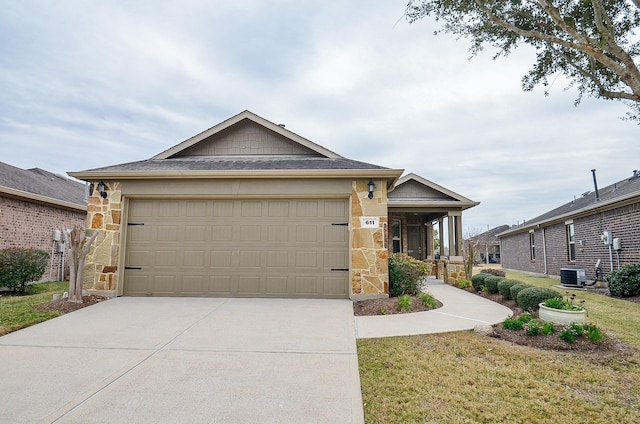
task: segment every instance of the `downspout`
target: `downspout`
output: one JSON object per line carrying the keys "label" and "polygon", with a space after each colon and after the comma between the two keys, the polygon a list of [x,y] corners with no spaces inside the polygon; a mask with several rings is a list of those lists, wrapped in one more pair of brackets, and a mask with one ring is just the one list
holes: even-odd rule
{"label": "downspout", "polygon": [[548,274],[547,254],[546,249],[546,240],[545,233],[546,235],[546,230],[543,226],[542,231],[543,253],[544,273],[547,276]]}

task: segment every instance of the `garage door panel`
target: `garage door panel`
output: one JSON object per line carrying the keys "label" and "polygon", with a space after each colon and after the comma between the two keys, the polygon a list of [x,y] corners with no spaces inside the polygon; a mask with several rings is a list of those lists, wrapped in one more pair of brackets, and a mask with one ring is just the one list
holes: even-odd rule
{"label": "garage door panel", "polygon": [[300,199],[232,200],[192,199],[164,200],[132,199],[129,204],[128,223],[137,220],[138,226],[128,226],[125,257],[127,266],[141,267],[136,277],[133,270],[125,270],[124,293],[131,295],[244,297],[322,297],[343,298],[349,295],[348,272],[334,272],[332,268],[347,269],[349,262],[349,230],[343,223],[349,222],[348,199]]}

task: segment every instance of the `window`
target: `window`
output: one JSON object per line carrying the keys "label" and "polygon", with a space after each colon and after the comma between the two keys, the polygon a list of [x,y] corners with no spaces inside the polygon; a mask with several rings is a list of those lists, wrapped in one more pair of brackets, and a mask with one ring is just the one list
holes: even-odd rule
{"label": "window", "polygon": [[401,221],[398,219],[394,219],[392,222],[392,253],[401,253],[401,225],[400,227]]}
{"label": "window", "polygon": [[529,234],[530,244],[530,254],[531,260],[535,260],[536,259],[535,252],[535,236],[534,232],[530,232]]}
{"label": "window", "polygon": [[569,223],[571,224],[566,225],[567,238],[568,246],[568,260],[571,261],[575,261],[575,228],[573,223]]}

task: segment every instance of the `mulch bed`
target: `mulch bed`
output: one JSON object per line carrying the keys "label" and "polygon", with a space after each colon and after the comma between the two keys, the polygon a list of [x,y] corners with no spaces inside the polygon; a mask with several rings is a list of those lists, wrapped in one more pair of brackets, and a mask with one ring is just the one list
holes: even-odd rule
{"label": "mulch bed", "polygon": [[47,303],[38,305],[34,307],[35,310],[42,311],[58,311],[63,314],[75,311],[95,304],[110,299],[105,297],[92,295],[83,296],[83,303],[79,303],[71,302],[66,298],[57,299]]}
{"label": "mulch bed", "polygon": [[[353,303],[353,307],[354,315],[358,316],[387,315],[418,312],[427,311],[432,309],[423,304],[419,297],[411,296],[412,302],[412,307],[406,311],[401,311],[397,304],[398,298],[396,297],[362,300]],[[438,302],[438,308],[443,305],[439,302]]]}
{"label": "mulch bed", "polygon": [[[558,333],[562,330],[562,326],[557,326],[557,332],[550,335],[529,336],[523,331],[515,331],[503,329],[501,324],[493,325],[493,333],[489,336],[516,344],[544,350],[575,352],[593,356],[595,361],[608,361],[615,358],[621,360],[632,357],[636,351],[632,346],[626,344],[610,334],[606,334],[603,340],[598,343],[593,343],[586,337],[579,337],[575,343],[568,343],[560,339]],[[419,298],[413,297],[413,308],[406,312],[401,312],[397,305],[397,298],[389,298],[364,300],[353,303],[354,316],[387,315],[425,311],[430,309],[423,305]],[[472,288],[464,290],[503,305],[512,310],[514,318],[525,312],[512,300],[504,300],[500,294],[491,294],[484,292],[477,292]],[[640,296],[632,298],[626,298],[625,300],[636,303],[640,303]],[[599,294],[608,295],[608,291],[601,290]]]}

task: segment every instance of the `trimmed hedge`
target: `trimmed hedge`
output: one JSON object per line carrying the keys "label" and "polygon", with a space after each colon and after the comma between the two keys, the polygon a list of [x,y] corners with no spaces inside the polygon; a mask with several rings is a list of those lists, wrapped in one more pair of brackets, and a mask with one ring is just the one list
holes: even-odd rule
{"label": "trimmed hedge", "polygon": [[471,278],[472,285],[476,291],[481,291],[484,286],[484,282],[485,278],[492,276],[489,274],[481,273],[479,274],[473,275]]}
{"label": "trimmed hedge", "polygon": [[498,293],[498,283],[504,279],[505,278],[501,277],[492,275],[490,276],[485,278],[484,281],[484,285],[489,293],[496,294]]}
{"label": "trimmed hedge", "polygon": [[617,270],[610,273],[605,276],[605,279],[608,283],[610,294],[615,297],[630,297],[640,295],[640,264],[627,264]]}
{"label": "trimmed hedge", "polygon": [[517,301],[517,296],[520,291],[526,288],[532,287],[532,286],[523,282],[522,283],[516,284],[510,287],[510,295],[511,299]]}
{"label": "trimmed hedge", "polygon": [[399,254],[391,254],[388,261],[389,267],[389,296],[394,297],[400,296],[406,294],[414,296],[421,292],[422,280],[430,274],[430,265],[425,262],[417,260],[407,255]]}
{"label": "trimmed hedge", "polygon": [[8,248],[0,250],[0,287],[4,287],[18,292],[22,292],[26,291],[28,282],[39,280],[45,272],[49,257],[49,253],[43,250],[22,248]]}
{"label": "trimmed hedge", "polygon": [[525,311],[532,309],[533,310],[537,309],[539,304],[550,298],[562,297],[562,294],[555,290],[549,288],[529,287],[520,291],[517,296],[517,304]]}
{"label": "trimmed hedge", "polygon": [[509,300],[511,299],[510,288],[515,285],[518,284],[523,284],[521,281],[512,279],[504,279],[499,282],[498,283],[497,287],[498,289],[498,293],[502,295],[504,299]]}

